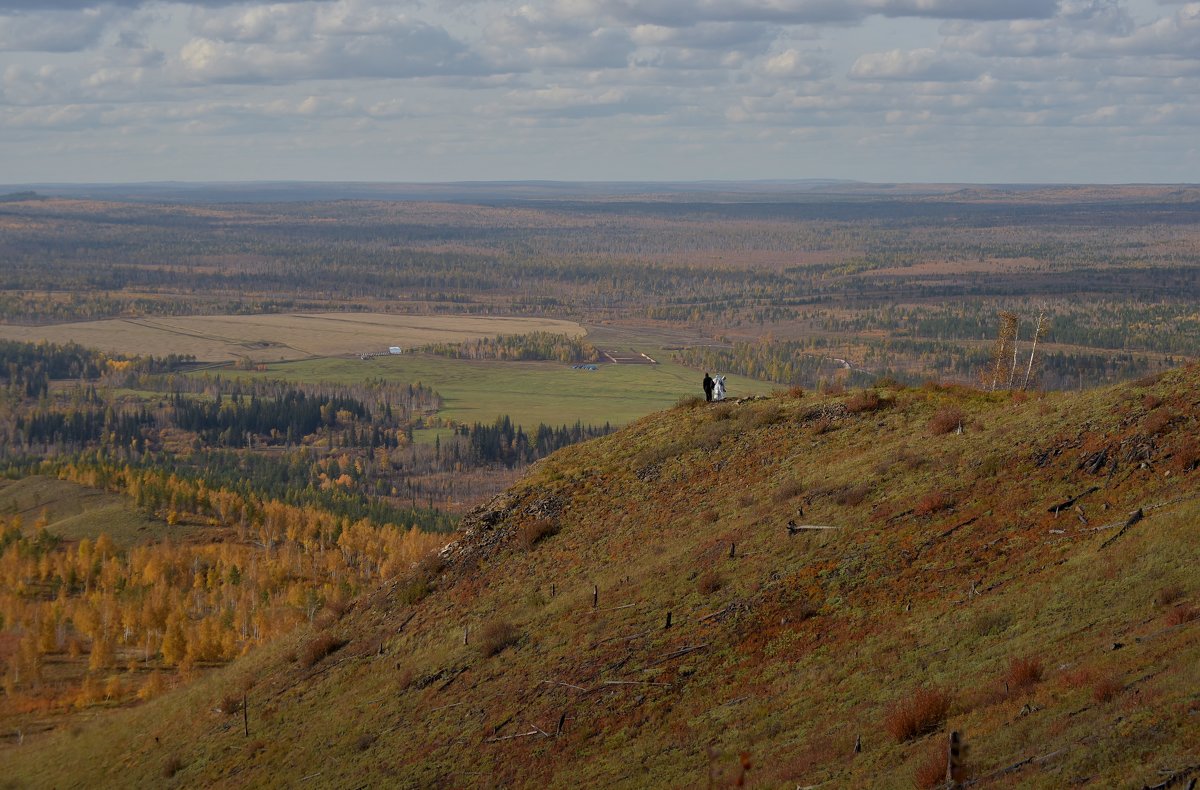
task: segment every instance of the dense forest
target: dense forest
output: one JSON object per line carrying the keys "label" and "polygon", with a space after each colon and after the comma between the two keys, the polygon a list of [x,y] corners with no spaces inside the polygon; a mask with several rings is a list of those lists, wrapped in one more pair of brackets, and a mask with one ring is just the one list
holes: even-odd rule
{"label": "dense forest", "polygon": [[500,336],[454,343],[430,344],[419,349],[425,353],[460,359],[485,359],[515,361],[554,361],[566,363],[587,363],[600,361],[600,352],[587,340],[546,332],[533,332],[528,334]]}

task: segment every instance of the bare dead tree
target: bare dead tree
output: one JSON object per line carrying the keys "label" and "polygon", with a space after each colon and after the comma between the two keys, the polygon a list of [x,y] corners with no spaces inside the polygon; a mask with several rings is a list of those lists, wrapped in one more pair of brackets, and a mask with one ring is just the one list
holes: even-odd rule
{"label": "bare dead tree", "polygon": [[1020,317],[1010,311],[1001,311],[999,315],[1001,323],[994,345],[990,365],[986,375],[990,380],[988,389],[993,392],[1005,378],[1011,376],[1011,369],[1008,362],[1009,353],[1014,347]]}
{"label": "bare dead tree", "polygon": [[1038,341],[1044,335],[1048,328],[1050,322],[1046,319],[1044,311],[1039,311],[1038,317],[1036,322],[1029,359],[1022,387],[1022,391],[1026,390],[1028,386],[1033,372]]}

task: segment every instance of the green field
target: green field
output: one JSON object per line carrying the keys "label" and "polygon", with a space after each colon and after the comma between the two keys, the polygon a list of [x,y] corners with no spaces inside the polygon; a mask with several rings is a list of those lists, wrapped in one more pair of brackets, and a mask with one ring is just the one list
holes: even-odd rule
{"label": "green field", "polygon": [[[443,398],[442,418],[463,422],[492,422],[497,416],[508,415],[514,422],[526,426],[582,423],[621,425],[670,406],[683,397],[702,394],[699,372],[673,363],[653,365],[600,365],[597,371],[574,370],[569,365],[547,362],[509,362],[462,360],[419,355],[405,355],[368,360],[326,359],[270,365],[265,373],[238,373],[309,382],[324,381],[346,383],[382,378],[403,383],[420,382],[435,389]],[[728,396],[733,398],[772,391],[777,385],[730,375],[727,380]]]}

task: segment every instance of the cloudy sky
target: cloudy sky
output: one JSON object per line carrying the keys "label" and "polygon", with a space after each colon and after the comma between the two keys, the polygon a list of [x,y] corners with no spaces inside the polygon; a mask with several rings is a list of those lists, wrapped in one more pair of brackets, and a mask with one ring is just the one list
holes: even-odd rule
{"label": "cloudy sky", "polygon": [[523,5],[485,0],[313,0],[269,3],[226,0],[0,0],[0,183],[70,181],[248,180],[260,179],[425,181],[519,179],[587,180],[845,178],[873,181],[1039,182],[1200,182],[1200,3],[1171,0],[531,0]]}

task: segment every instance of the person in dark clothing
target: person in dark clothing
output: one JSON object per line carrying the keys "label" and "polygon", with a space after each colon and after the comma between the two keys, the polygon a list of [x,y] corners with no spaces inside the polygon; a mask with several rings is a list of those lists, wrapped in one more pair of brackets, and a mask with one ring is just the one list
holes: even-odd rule
{"label": "person in dark clothing", "polygon": [[714,381],[706,371],[704,377],[702,384],[704,391],[706,401],[711,401],[714,387]]}

